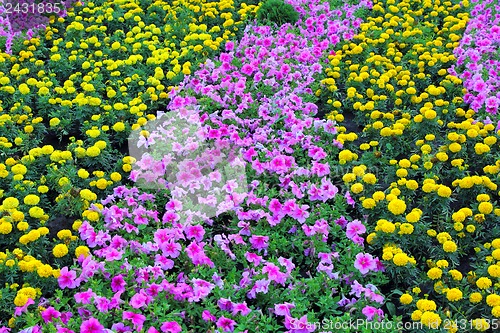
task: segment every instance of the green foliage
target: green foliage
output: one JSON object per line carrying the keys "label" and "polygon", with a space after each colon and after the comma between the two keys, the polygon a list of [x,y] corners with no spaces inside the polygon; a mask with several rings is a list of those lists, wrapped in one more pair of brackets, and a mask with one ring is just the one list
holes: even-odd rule
{"label": "green foliage", "polygon": [[275,23],[279,26],[288,23],[295,24],[298,20],[299,16],[298,12],[294,9],[292,5],[284,3],[284,0],[267,0],[262,4],[257,13],[257,19],[260,24],[271,24]]}

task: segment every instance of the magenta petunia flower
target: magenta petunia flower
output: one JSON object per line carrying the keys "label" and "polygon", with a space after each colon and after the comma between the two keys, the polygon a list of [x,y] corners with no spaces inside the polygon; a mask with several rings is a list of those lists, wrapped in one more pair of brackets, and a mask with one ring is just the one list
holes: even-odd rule
{"label": "magenta petunia flower", "polygon": [[227,318],[223,316],[221,316],[217,321],[216,323],[217,327],[223,330],[223,332],[233,332],[235,327],[236,323],[235,321],[229,318]]}
{"label": "magenta petunia flower", "polygon": [[184,230],[184,231],[186,235],[187,239],[192,239],[194,238],[197,242],[201,242],[205,233],[203,226],[199,225],[193,225],[195,226],[188,225]]}
{"label": "magenta petunia flower", "polygon": [[72,270],[68,270],[68,267],[64,266],[60,271],[60,275],[58,278],[58,283],[60,288],[63,289],[67,288],[71,289],[75,288],[79,286],[79,282],[76,278],[76,272]]}
{"label": "magenta petunia flower", "polygon": [[160,330],[161,328],[161,332],[170,333],[179,333],[182,331],[182,327],[176,322],[175,321],[171,321],[169,322],[165,322],[161,325]]}
{"label": "magenta petunia flower", "polygon": [[366,228],[362,222],[356,219],[351,222],[348,223],[346,227],[346,235],[349,239],[353,239],[354,237],[362,234],[366,232]]}
{"label": "magenta petunia flower", "polygon": [[131,298],[129,302],[129,305],[133,308],[138,309],[143,307],[147,307],[148,304],[152,301],[152,297],[145,294],[142,290],[138,293],[134,294]]}
{"label": "magenta petunia flower", "polygon": [[275,306],[274,311],[276,315],[281,316],[291,316],[290,311],[291,309],[295,308],[295,305],[293,303],[289,303],[285,302],[286,303],[279,304],[275,304]]}
{"label": "magenta petunia flower", "polygon": [[371,255],[370,254],[358,253],[356,256],[355,262],[354,263],[354,267],[360,271],[363,275],[367,274],[370,270],[375,270],[377,266],[375,261]]}
{"label": "magenta petunia flower", "polygon": [[366,317],[368,321],[372,321],[376,315],[379,322],[380,321],[383,319],[384,315],[384,314],[382,309],[378,309],[374,307],[370,306],[365,306],[362,310],[362,312]]}
{"label": "magenta petunia flower", "polygon": [[106,331],[103,325],[96,319],[92,317],[90,319],[83,321],[80,327],[80,333],[106,333]]}
{"label": "magenta petunia flower", "polygon": [[61,313],[51,306],[41,312],[41,316],[45,323],[52,322],[54,318],[55,319],[56,319],[60,317]]}
{"label": "magenta petunia flower", "polygon": [[131,321],[133,325],[135,330],[140,331],[142,330],[143,325],[146,318],[144,315],[136,313],[129,311],[124,311],[122,314],[122,320],[129,320]]}
{"label": "magenta petunia flower", "polygon": [[285,282],[288,275],[284,273],[281,272],[278,266],[277,266],[272,263],[266,263],[262,270],[262,273],[267,274],[270,281],[274,281],[280,284],[284,285]]}
{"label": "magenta petunia flower", "polygon": [[202,318],[204,321],[208,321],[213,322],[216,320],[216,317],[211,314],[210,311],[206,310],[205,309],[202,313]]}
{"label": "magenta petunia flower", "polygon": [[314,323],[309,323],[308,320],[307,315],[303,315],[300,319],[294,318],[290,316],[285,316],[285,322],[284,324],[286,328],[290,330],[290,332],[297,333],[306,333],[313,332],[317,329]]}
{"label": "magenta petunia flower", "polygon": [[267,236],[256,235],[252,235],[249,241],[254,249],[259,250],[267,249],[268,245],[269,237]]}

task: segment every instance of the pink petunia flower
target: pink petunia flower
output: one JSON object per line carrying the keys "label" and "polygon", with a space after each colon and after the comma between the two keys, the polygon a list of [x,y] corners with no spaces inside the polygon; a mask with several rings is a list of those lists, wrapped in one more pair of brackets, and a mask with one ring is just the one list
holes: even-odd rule
{"label": "pink petunia flower", "polygon": [[223,316],[221,316],[217,321],[216,323],[217,327],[222,329],[224,333],[225,332],[233,332],[235,327],[236,323],[235,321],[229,318],[227,318]]}
{"label": "pink petunia flower", "polygon": [[187,239],[192,239],[194,238],[197,242],[201,242],[205,233],[203,226],[199,225],[193,225],[195,226],[188,225],[184,230],[184,231],[186,235]]}
{"label": "pink petunia flower", "polygon": [[370,306],[365,306],[362,310],[362,312],[366,317],[368,321],[371,321],[377,316],[378,321],[381,321],[384,316],[383,310],[382,309],[378,309],[374,307]]}
{"label": "pink petunia flower", "polygon": [[360,235],[366,232],[366,228],[362,222],[356,219],[351,222],[348,223],[346,227],[346,235],[349,239],[353,239],[355,236]]}
{"label": "pink petunia flower", "polygon": [[160,330],[161,328],[161,332],[168,333],[179,333],[182,331],[182,327],[176,322],[175,321],[171,321],[169,322],[165,322],[161,325]]}
{"label": "pink petunia flower", "polygon": [[83,333],[106,333],[106,331],[104,327],[98,320],[94,318],[90,318],[90,319],[83,321],[80,327],[80,332]]}
{"label": "pink petunia flower", "polygon": [[60,271],[60,275],[58,278],[58,283],[60,288],[63,289],[67,288],[71,289],[76,288],[80,284],[76,277],[76,272],[72,270],[68,270],[68,267],[64,266]]}
{"label": "pink petunia flower", "polygon": [[295,305],[293,303],[289,303],[285,302],[286,303],[279,304],[275,304],[274,313],[279,316],[291,316],[290,311],[291,309],[295,308]]}
{"label": "pink petunia flower", "polygon": [[267,236],[256,235],[252,235],[249,241],[254,249],[259,250],[267,249],[268,245],[269,237]]}
{"label": "pink petunia flower", "polygon": [[142,330],[143,325],[146,318],[144,315],[136,313],[129,311],[124,311],[122,315],[122,320],[129,320],[131,321],[133,325],[135,330],[140,331]]}
{"label": "pink petunia flower", "polygon": [[373,271],[377,268],[376,263],[371,254],[358,253],[356,256],[355,262],[354,263],[354,267],[358,269],[363,275],[367,274],[370,270],[374,270]]}

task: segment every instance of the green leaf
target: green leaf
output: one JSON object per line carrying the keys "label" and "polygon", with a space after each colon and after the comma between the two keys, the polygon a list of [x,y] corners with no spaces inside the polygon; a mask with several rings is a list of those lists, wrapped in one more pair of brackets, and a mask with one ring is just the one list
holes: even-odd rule
{"label": "green leaf", "polygon": [[395,305],[391,302],[387,302],[386,305],[387,308],[389,313],[391,316],[395,316],[396,314],[396,309]]}

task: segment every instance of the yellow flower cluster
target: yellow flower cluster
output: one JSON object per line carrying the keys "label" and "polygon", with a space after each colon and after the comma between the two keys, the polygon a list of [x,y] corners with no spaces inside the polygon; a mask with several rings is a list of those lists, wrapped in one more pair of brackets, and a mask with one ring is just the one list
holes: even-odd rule
{"label": "yellow flower cluster", "polygon": [[[447,70],[456,60],[453,54],[469,19],[467,11],[468,2],[437,0],[374,0],[372,9],[361,25],[361,32],[351,41],[344,42],[329,58],[330,65],[325,70],[326,78],[321,81],[323,88],[319,95],[326,94],[332,112],[326,117],[339,123],[343,147],[338,157],[339,163],[351,167],[342,179],[356,199],[360,200],[359,214],[369,216],[367,242],[374,251],[381,251],[388,271],[398,272],[401,266],[419,276],[416,267],[422,267],[426,262],[415,262],[415,268],[407,267],[409,253],[432,263],[419,283],[434,285],[434,293],[423,300],[419,294],[405,293],[400,298],[401,305],[418,306],[412,314],[412,319],[430,327],[441,324],[448,307],[438,308],[431,298],[435,297],[440,300],[439,304],[453,303],[462,305],[466,302],[477,304],[489,295],[490,313],[476,313],[484,318],[473,317],[473,324],[480,328],[487,315],[498,318],[500,310],[492,290],[500,288],[500,250],[488,243],[489,247],[478,245],[488,241],[500,215],[497,199],[500,167],[498,142],[500,134],[496,132],[495,125],[474,119],[474,112],[465,105],[462,96],[466,92],[460,79],[449,74]],[[458,263],[471,258],[457,260],[474,249],[478,254],[476,265],[479,279],[472,270],[464,279],[464,272]],[[360,135],[350,135],[342,122],[353,118],[364,127]],[[372,177],[364,178],[367,169],[377,170]],[[410,289],[408,279],[399,283]]]}

